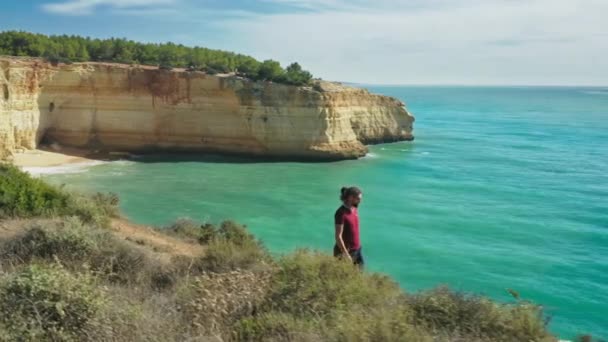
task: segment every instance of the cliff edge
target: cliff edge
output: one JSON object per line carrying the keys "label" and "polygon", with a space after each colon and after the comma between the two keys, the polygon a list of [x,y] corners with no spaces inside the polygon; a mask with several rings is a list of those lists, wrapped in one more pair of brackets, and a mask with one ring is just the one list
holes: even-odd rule
{"label": "cliff edge", "polygon": [[412,131],[413,117],[398,99],[370,93],[366,90],[318,80],[313,87],[299,87],[266,82],[255,82],[232,75],[213,75],[182,70],[162,70],[152,67],[105,63],[82,63],[53,65],[41,59],[31,58],[0,57],[0,159],[9,157],[16,151],[36,148],[41,142],[102,151],[147,152],[209,152],[289,159],[334,160],[362,157],[367,151],[365,144],[413,139]]}

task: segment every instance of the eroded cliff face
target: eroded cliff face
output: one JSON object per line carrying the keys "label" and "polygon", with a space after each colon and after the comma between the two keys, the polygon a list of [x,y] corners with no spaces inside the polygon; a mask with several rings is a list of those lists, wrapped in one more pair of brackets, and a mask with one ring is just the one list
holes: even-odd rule
{"label": "eroded cliff face", "polygon": [[197,72],[171,71],[115,64],[83,63],[53,66],[41,60],[32,59],[0,58],[0,157],[6,157],[16,150],[35,148],[42,140],[67,146],[109,151],[146,152],[163,150],[167,151],[232,153],[288,159],[345,159],[363,156],[367,151],[364,144],[400,140],[411,140],[413,118],[399,101],[393,98],[371,94],[365,90],[322,81],[315,87],[298,87],[262,82],[253,82],[232,76],[212,76]]}

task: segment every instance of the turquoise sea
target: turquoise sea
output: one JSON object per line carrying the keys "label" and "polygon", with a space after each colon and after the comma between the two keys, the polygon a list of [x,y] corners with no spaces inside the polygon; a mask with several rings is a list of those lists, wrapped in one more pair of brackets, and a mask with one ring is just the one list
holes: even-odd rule
{"label": "turquoise sea", "polygon": [[372,91],[401,98],[416,117],[415,141],[373,146],[369,156],[360,160],[329,163],[272,163],[209,157],[194,161],[181,158],[149,158],[138,161],[113,162],[89,168],[84,172],[43,176],[76,188],[116,192],[121,196],[123,213],[138,222],[163,226],[179,216],[212,222],[230,218],[244,223],[276,253],[307,247],[330,252],[333,244],[333,214],[338,205],[338,192],[341,185],[356,184],[364,190],[364,198],[360,210],[364,253],[369,269],[390,274],[409,292],[445,284],[460,290],[483,294],[505,301],[513,300],[505,290],[511,288],[519,292],[522,298],[542,303],[551,318],[551,329],[565,339],[586,331],[608,339],[608,88],[524,87],[388,87],[372,86]]}

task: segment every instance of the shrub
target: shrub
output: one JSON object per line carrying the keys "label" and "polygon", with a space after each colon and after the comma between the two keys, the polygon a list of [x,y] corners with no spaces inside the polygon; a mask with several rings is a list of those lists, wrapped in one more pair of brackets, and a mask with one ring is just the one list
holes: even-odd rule
{"label": "shrub", "polygon": [[198,241],[206,244],[206,251],[196,264],[196,268],[200,271],[217,272],[225,272],[238,269],[259,270],[263,270],[267,269],[272,260],[268,252],[261,242],[246,230],[246,227],[231,221],[225,221],[217,228],[211,225],[205,225],[201,226],[202,234]]}
{"label": "shrub", "polygon": [[0,283],[0,321],[10,339],[20,341],[63,340],[78,340],[85,336],[101,322],[95,321],[100,317],[106,301],[104,294],[94,286],[93,278],[86,274],[72,275],[60,267],[54,266],[31,265],[15,275],[3,279]]}
{"label": "shrub", "polygon": [[539,308],[528,303],[498,304],[485,298],[462,295],[445,289],[440,289],[411,296],[406,294],[389,278],[381,275],[362,272],[347,262],[341,262],[330,256],[304,251],[300,251],[281,258],[270,284],[266,299],[255,316],[243,318],[235,327],[235,333],[247,340],[270,340],[375,341],[555,341],[547,332]]}
{"label": "shrub", "polygon": [[160,229],[161,232],[180,238],[184,240],[195,241],[201,244],[208,244],[217,240],[223,240],[240,246],[254,243],[258,243],[254,236],[248,232],[245,226],[236,223],[232,221],[225,221],[221,223],[219,227],[209,223],[201,224],[189,218],[180,218],[170,225]]}
{"label": "shrub", "polygon": [[431,332],[425,331],[424,329],[417,327],[411,323],[411,313],[406,306],[399,305],[385,307],[381,306],[375,307],[363,308],[334,313],[331,318],[323,321],[321,325],[321,329],[326,341],[341,341],[345,342],[366,341],[376,341],[380,342],[389,341],[407,341],[430,342],[435,341]]}
{"label": "shrub", "polygon": [[32,178],[26,173],[13,166],[2,164],[0,167],[0,218],[15,217],[50,216],[66,208],[69,198],[67,194],[39,179]]}
{"label": "shrub", "polygon": [[89,197],[73,194],[35,178],[13,166],[7,165],[0,165],[0,218],[17,217],[23,218],[34,217],[77,216],[87,223],[92,223],[103,226],[108,225],[110,217],[118,216],[118,197],[112,193],[107,195],[99,193]]}
{"label": "shrub", "polygon": [[242,246],[255,244],[259,244],[253,235],[248,232],[245,226],[237,224],[233,221],[225,221],[220,224],[219,228],[210,223],[202,224],[188,218],[179,218],[172,224],[161,229],[162,232],[188,241],[195,241],[204,245],[220,240],[226,241],[238,246]]}
{"label": "shrub", "polygon": [[291,313],[298,316],[324,316],[335,311],[391,305],[403,301],[403,293],[396,283],[385,276],[374,274],[368,274],[360,271],[347,262],[338,261],[333,257],[303,250],[284,257],[278,263],[279,270],[276,274],[271,284],[271,292],[268,305],[274,310]]}
{"label": "shrub", "polygon": [[405,295],[397,285],[387,277],[376,274],[367,274],[354,267],[350,263],[339,261],[330,256],[306,251],[298,251],[282,258],[278,263],[278,269],[271,280],[266,300],[258,314],[241,320],[235,327],[235,334],[244,340],[263,341],[268,340],[315,341],[432,341],[431,335],[412,324],[411,313]]}
{"label": "shrub", "polygon": [[311,73],[302,69],[300,65],[296,62],[291,64],[286,68],[285,79],[284,83],[300,86],[310,84],[312,77]]}
{"label": "shrub", "polygon": [[161,290],[169,288],[175,284],[178,278],[185,270],[176,269],[172,263],[163,260],[144,248],[140,248],[121,240],[115,240],[111,246],[107,246],[101,252],[96,263],[96,267],[109,281],[127,286],[140,286],[157,290]]}
{"label": "shrub", "polygon": [[37,260],[48,261],[58,260],[67,268],[75,271],[90,270],[94,271],[109,281],[125,284],[137,284],[149,286],[153,288],[165,288],[174,284],[177,270],[172,269],[171,265],[164,262],[153,256],[151,252],[145,249],[137,247],[125,241],[117,239],[108,231],[82,224],[78,218],[73,217],[62,220],[44,221],[34,222],[30,227],[26,226],[23,233],[0,245],[0,256],[4,263],[21,264]]}
{"label": "shrub", "polygon": [[65,262],[83,262],[91,257],[92,254],[97,254],[103,245],[108,245],[108,240],[112,238],[107,232],[95,229],[91,229],[83,226],[79,219],[75,217],[71,217],[61,221],[41,221],[35,222],[28,227],[22,235],[16,237],[4,243],[0,250],[0,255],[3,260],[13,260],[19,262],[26,263],[36,258],[52,260],[53,258],[57,258]]}
{"label": "shrub", "polygon": [[212,224],[201,224],[188,218],[180,218],[170,225],[166,227],[162,228],[162,232],[189,241],[194,241],[202,244],[206,244],[217,237],[217,230]]}
{"label": "shrub", "polygon": [[254,236],[247,231],[246,227],[237,223],[233,221],[223,221],[217,231],[217,238],[225,240],[230,242],[238,246],[244,246],[255,243],[261,246],[261,244],[256,240]]}
{"label": "shrub", "polygon": [[227,273],[207,273],[195,278],[181,295],[182,306],[186,321],[190,322],[198,330],[207,334],[215,334],[220,333],[230,337],[232,325],[243,317],[250,316],[264,299],[270,276],[269,272],[232,271]]}
{"label": "shrub", "polygon": [[219,73],[220,72],[216,69],[212,67],[206,67],[204,70],[204,72],[210,75],[215,75]]}
{"label": "shrub", "polygon": [[171,64],[167,63],[161,63],[159,66],[159,70],[163,70],[170,71],[174,68],[173,67]]}
{"label": "shrub", "polygon": [[278,312],[271,312],[267,313],[263,313],[257,316],[244,318],[237,323],[234,328],[234,335],[238,341],[287,341],[310,342],[324,341],[325,340],[319,328],[319,322],[312,320],[299,318],[289,314]]}
{"label": "shrub", "polygon": [[434,331],[441,331],[448,336],[465,336],[471,339],[477,339],[503,341],[507,340],[520,341],[535,341],[554,340],[547,331],[540,307],[524,302],[513,304],[500,304],[483,297],[467,295],[451,291],[446,286],[434,290],[418,294],[409,298],[409,303],[413,311],[416,324]]}
{"label": "shrub", "polygon": [[135,287],[115,286],[108,290],[109,297],[108,308],[106,315],[109,329],[111,329],[112,338],[106,341],[153,341],[157,342],[174,341],[204,341],[195,337],[190,321],[185,321],[173,291],[160,292],[144,290]]}
{"label": "shrub", "polygon": [[257,77],[262,80],[276,81],[279,79],[283,78],[285,71],[281,67],[279,62],[272,60],[265,60],[259,65]]}
{"label": "shrub", "polygon": [[235,326],[234,334],[238,340],[251,341],[340,341],[346,342],[365,341],[389,342],[394,341],[430,342],[434,341],[432,335],[410,324],[407,316],[401,312],[379,308],[370,308],[370,310],[340,312],[330,317],[318,318],[304,318],[285,313],[274,311],[242,319]]}
{"label": "shrub", "polygon": [[239,269],[250,270],[266,270],[271,259],[268,253],[262,245],[256,241],[246,242],[238,244],[226,239],[215,239],[208,244],[205,253],[198,261],[196,265],[199,271],[220,272],[225,272]]}

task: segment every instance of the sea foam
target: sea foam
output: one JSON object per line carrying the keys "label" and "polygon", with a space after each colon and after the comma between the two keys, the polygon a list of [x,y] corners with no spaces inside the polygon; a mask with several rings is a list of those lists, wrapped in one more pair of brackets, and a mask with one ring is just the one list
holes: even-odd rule
{"label": "sea foam", "polygon": [[80,173],[85,172],[91,167],[108,163],[104,161],[88,161],[86,162],[81,162],[55,166],[35,167],[23,167],[22,170],[29,173],[33,176],[37,177],[42,175],[59,174],[69,174]]}

